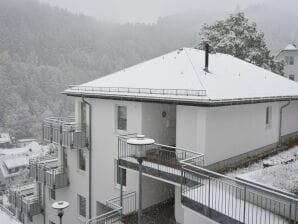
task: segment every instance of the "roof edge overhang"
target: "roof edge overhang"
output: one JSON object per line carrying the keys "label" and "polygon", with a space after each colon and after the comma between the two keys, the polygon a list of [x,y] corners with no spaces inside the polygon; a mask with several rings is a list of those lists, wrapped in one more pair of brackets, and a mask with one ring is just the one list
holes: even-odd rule
{"label": "roof edge overhang", "polygon": [[151,97],[153,96],[147,97],[143,96],[109,95],[88,94],[65,92],[61,93],[68,96],[77,97],[93,98],[102,99],[113,100],[132,101],[139,102],[156,103],[171,104],[191,106],[211,107],[226,106],[237,105],[248,104],[252,104],[272,102],[279,102],[293,100],[298,100],[298,96],[286,96],[266,97],[244,98],[233,99],[213,100],[207,99],[201,100],[185,99],[171,98]]}

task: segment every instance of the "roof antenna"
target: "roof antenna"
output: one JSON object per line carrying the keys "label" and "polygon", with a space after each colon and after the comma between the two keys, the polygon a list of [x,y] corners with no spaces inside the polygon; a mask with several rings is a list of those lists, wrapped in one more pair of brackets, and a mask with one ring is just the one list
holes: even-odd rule
{"label": "roof antenna", "polygon": [[205,69],[203,69],[207,72],[209,72],[209,45],[207,42],[205,45]]}

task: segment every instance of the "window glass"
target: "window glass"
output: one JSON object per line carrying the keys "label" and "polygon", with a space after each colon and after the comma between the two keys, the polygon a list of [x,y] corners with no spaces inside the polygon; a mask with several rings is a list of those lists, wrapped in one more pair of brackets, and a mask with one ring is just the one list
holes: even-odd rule
{"label": "window glass", "polygon": [[86,158],[84,151],[81,149],[79,149],[78,152],[78,168],[81,170],[85,171],[86,169],[86,160],[85,156]]}
{"label": "window glass", "polygon": [[122,172],[122,180],[123,186],[126,186],[126,169],[120,168],[116,163],[117,169],[117,184],[119,184],[120,186],[121,182],[121,170]]}
{"label": "window glass", "polygon": [[50,199],[55,200],[56,200],[56,194],[55,190],[50,188],[49,191],[49,195]]}
{"label": "window glass", "polygon": [[291,74],[290,76],[289,74],[289,79],[295,81],[295,75]]}
{"label": "window glass", "polygon": [[269,125],[267,126],[271,125],[271,118],[272,108],[268,106],[267,108],[266,106],[266,125]]}
{"label": "window glass", "polygon": [[292,56],[285,56],[285,61],[287,65],[294,65],[294,57]]}
{"label": "window glass", "polygon": [[80,195],[78,195],[78,208],[79,216],[86,217],[86,201],[85,197],[84,197]]}
{"label": "window glass", "polygon": [[117,106],[117,129],[120,130],[127,130],[127,110],[126,106]]}

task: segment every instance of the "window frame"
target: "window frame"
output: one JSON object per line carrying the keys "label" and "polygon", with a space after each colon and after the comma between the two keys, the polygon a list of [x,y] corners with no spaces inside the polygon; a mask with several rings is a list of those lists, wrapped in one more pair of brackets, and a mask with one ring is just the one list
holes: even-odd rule
{"label": "window frame", "polygon": [[[77,157],[77,168],[79,171],[86,172],[87,167],[86,160],[87,162],[85,151],[84,149],[78,149],[77,152],[78,152],[77,155],[78,159]],[[82,170],[81,164],[82,166],[81,160],[82,162],[81,158],[85,159],[84,160],[83,165],[84,166]]]}
{"label": "window frame", "polygon": [[123,185],[124,188],[126,188],[127,184],[127,170],[118,166],[118,161],[119,160],[115,159],[114,166],[114,182],[116,187],[120,187],[121,183],[120,185],[120,170],[121,168],[124,172],[122,173],[124,178]]}
{"label": "window frame", "polygon": [[265,123],[266,127],[271,127],[272,123],[272,106],[266,106],[265,113]]}
{"label": "window frame", "polygon": [[295,63],[295,57],[293,56],[285,56],[285,61],[287,65],[294,65]]}
{"label": "window frame", "polygon": [[56,193],[55,189],[49,188],[49,200],[56,200]]}
{"label": "window frame", "polygon": [[[86,219],[87,215],[87,202],[86,197],[83,196],[79,194],[77,194],[77,211],[78,217],[85,219]],[[84,212],[83,213],[85,214],[81,214],[81,210],[82,211],[81,208],[81,204],[82,206],[81,201],[82,203],[81,199],[84,200],[85,205],[84,205]]]}
{"label": "window frame", "polygon": [[[116,105],[115,110],[115,116],[116,130],[119,131],[125,132],[127,131],[128,123],[127,115],[128,115],[127,111],[127,106],[125,105]],[[120,118],[120,113],[119,109],[121,108],[125,108],[125,116],[126,114],[125,118]],[[125,128],[121,128],[120,126],[121,122],[119,122],[120,119],[124,120],[125,126]]]}
{"label": "window frame", "polygon": [[290,74],[289,77],[290,80],[295,81],[295,75],[294,74]]}

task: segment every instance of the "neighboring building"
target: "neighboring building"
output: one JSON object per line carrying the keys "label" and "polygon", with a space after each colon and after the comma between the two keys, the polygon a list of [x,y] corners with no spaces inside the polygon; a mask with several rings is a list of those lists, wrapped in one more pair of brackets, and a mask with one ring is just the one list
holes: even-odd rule
{"label": "neighboring building", "polygon": [[17,147],[24,147],[33,142],[38,142],[38,140],[36,139],[18,139],[17,142]]}
{"label": "neighboring building", "polygon": [[8,187],[17,184],[21,184],[24,182],[28,181],[29,176],[29,159],[32,158],[43,155],[46,153],[42,146],[35,142],[32,143],[23,148],[19,148],[5,149],[0,150],[0,191],[6,191]]}
{"label": "neighboring building", "polygon": [[12,146],[12,143],[11,138],[9,134],[10,133],[0,133],[0,148],[8,148]]}
{"label": "neighboring building", "polygon": [[276,57],[277,60],[279,61],[283,61],[285,66],[284,69],[284,76],[294,81],[298,82],[298,50],[296,46],[297,45],[292,44],[288,44],[285,49],[281,50],[281,51]]}
{"label": "neighboring building", "polygon": [[[141,133],[159,142],[148,149],[147,156],[144,162],[143,191],[143,207],[148,209],[171,198],[174,198],[175,215],[176,221],[182,224],[205,223],[253,223],[246,221],[248,216],[252,220],[259,220],[258,211],[264,214],[265,220],[261,218],[256,224],[271,223],[269,218],[283,217],[287,218],[285,213],[275,211],[276,207],[295,200],[279,195],[280,200],[273,200],[277,195],[272,191],[251,185],[241,184],[232,179],[202,168],[202,166],[224,166],[272,149],[288,138],[296,138],[298,131],[298,84],[271,72],[231,56],[223,54],[210,54],[196,49],[184,48],[82,85],[72,87],[64,91],[66,95],[74,97],[75,105],[75,118],[50,118],[45,120],[43,126],[44,140],[59,146],[58,158],[43,157],[30,161],[30,174],[37,182],[35,189],[38,194],[38,212],[22,212],[21,216],[29,217],[25,223],[58,223],[56,212],[50,206],[56,200],[66,200],[72,205],[66,210],[63,219],[65,223],[80,224],[92,218],[98,217],[88,223],[101,223],[102,213],[115,211],[114,215],[119,213],[121,181],[124,192],[122,210],[124,215],[134,211],[137,206],[135,202],[138,198],[138,164],[133,156],[134,150],[127,145],[126,138]],[[225,211],[215,206],[229,203],[232,207],[222,206]],[[290,206],[290,219],[292,210],[296,212],[294,207]],[[15,198],[9,199],[13,205]],[[288,213],[288,206],[283,208]],[[246,209],[253,209],[247,214]]]}

